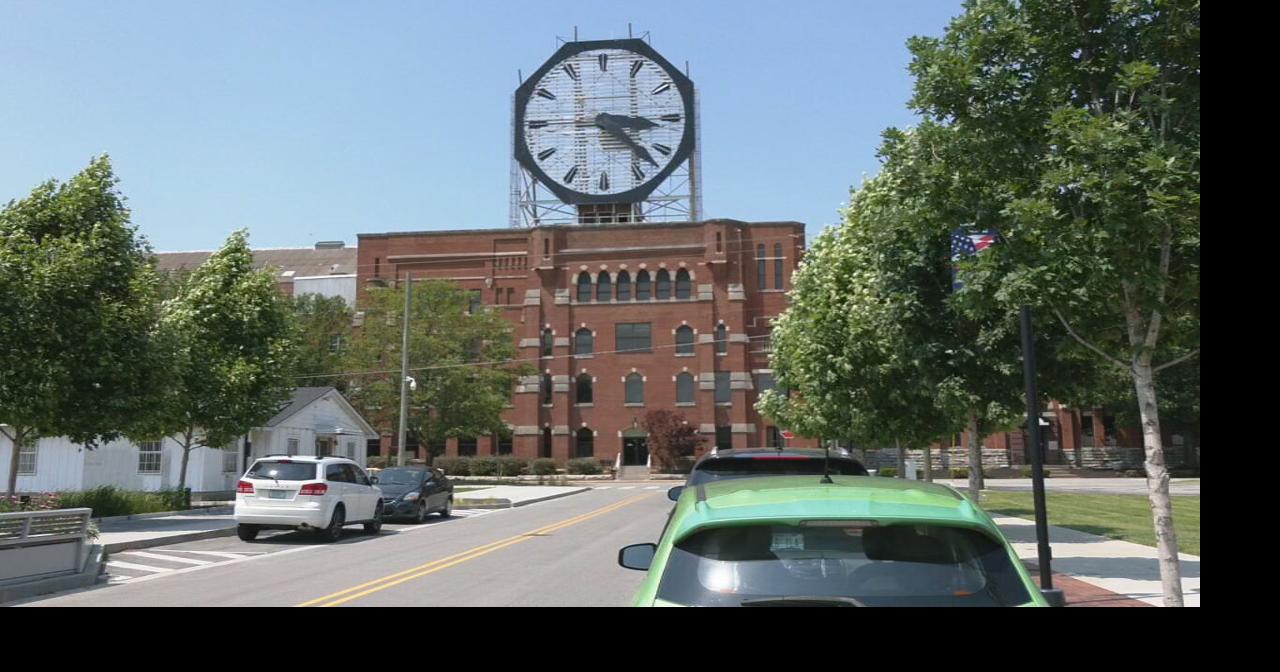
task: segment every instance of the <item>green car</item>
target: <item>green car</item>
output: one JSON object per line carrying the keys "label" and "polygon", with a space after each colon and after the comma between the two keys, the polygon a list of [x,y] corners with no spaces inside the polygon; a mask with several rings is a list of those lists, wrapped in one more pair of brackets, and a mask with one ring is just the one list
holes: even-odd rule
{"label": "green car", "polygon": [[780,476],[716,482],[684,490],[658,544],[637,544],[619,550],[619,564],[630,569],[649,571],[632,604],[640,606],[1049,606],[991,518],[953,488],[921,482],[863,476],[834,476],[831,483],[823,483],[820,476]]}

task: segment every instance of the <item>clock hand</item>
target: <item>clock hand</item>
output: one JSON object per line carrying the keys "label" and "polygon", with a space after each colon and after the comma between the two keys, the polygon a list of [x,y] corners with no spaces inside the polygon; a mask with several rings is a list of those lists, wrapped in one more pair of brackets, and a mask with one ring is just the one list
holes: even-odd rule
{"label": "clock hand", "polygon": [[602,117],[609,123],[611,123],[621,128],[626,128],[639,131],[658,127],[658,124],[644,117],[617,115],[607,113],[603,113],[597,116],[597,120]]}
{"label": "clock hand", "polygon": [[613,118],[616,116],[603,113],[596,116],[595,125],[607,133],[630,147],[634,153],[655,167],[659,166],[647,150],[626,134]]}

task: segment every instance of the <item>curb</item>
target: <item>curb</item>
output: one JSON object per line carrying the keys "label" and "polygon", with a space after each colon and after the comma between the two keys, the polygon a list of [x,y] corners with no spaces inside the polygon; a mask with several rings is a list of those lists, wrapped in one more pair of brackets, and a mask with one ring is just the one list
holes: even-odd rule
{"label": "curb", "polygon": [[158,512],[90,519],[100,524],[104,523],[121,522],[132,520],[140,520],[183,515],[220,515],[231,514],[234,510],[234,506],[221,506],[217,507],[204,507],[181,511]]}
{"label": "curb", "polygon": [[516,508],[590,491],[591,487],[578,487],[570,491],[552,494],[536,498],[518,501],[514,503],[507,499],[490,500],[486,499],[477,499],[476,502],[493,502],[485,504],[478,503],[462,505],[468,499],[455,497],[455,507],[461,506],[465,508],[482,509],[501,509]]}
{"label": "curb", "polygon": [[104,553],[108,555],[127,550],[135,550],[200,540],[234,536],[236,532],[236,525],[227,528],[194,532],[121,542],[103,545]]}

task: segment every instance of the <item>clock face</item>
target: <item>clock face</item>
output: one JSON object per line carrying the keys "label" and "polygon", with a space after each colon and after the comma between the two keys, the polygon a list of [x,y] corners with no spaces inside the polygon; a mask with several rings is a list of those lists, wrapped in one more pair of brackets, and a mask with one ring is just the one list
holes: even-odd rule
{"label": "clock face", "polygon": [[693,146],[692,83],[641,40],[568,43],[516,92],[516,154],[521,163],[563,200],[570,203],[632,202],[641,200],[687,158]]}

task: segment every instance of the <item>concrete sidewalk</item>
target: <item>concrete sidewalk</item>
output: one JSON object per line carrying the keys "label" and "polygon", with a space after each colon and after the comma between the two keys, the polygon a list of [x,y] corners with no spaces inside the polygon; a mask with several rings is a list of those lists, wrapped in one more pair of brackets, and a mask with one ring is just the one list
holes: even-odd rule
{"label": "concrete sidewalk", "polygon": [[[1146,478],[1098,478],[1055,477],[1045,479],[1046,492],[1068,492],[1106,494],[1125,494],[1148,495]],[[1031,478],[1011,478],[1007,479],[987,478],[985,482],[986,489],[997,491],[1021,491],[1030,492],[1032,488]],[[1200,479],[1170,479],[1170,494],[1175,496],[1190,495],[1200,495]],[[935,482],[949,485],[963,492],[967,492],[968,484],[967,479],[944,479],[934,478]]]}
{"label": "concrete sidewalk", "polygon": [[[1094,535],[1067,528],[1050,526],[1049,533],[1052,556],[1051,561],[1055,577],[1061,575],[1121,597],[1155,606],[1163,606],[1163,600],[1156,548]],[[1013,547],[1018,556],[1032,566],[1038,560],[1034,521],[1010,516],[992,516]],[[1200,606],[1200,557],[1188,554],[1179,554],[1185,606]],[[1069,586],[1061,586],[1068,588],[1069,601],[1072,593]]]}

